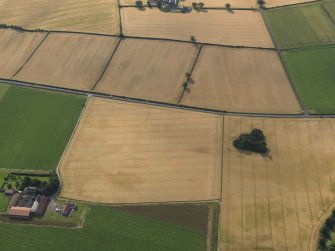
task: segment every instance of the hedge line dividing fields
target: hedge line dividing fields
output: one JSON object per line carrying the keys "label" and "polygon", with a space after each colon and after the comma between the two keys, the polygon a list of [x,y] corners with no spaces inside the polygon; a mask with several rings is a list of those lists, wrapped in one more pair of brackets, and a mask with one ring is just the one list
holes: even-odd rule
{"label": "hedge line dividing fields", "polygon": [[335,46],[322,46],[324,47],[302,50],[292,50],[284,52],[282,54],[283,59],[294,82],[298,92],[309,113],[316,114],[335,114],[335,98],[334,100],[335,92]]}
{"label": "hedge line dividing fields", "polygon": [[65,148],[79,116],[86,99],[85,97],[44,91],[28,88],[10,86],[0,103],[0,115],[1,119],[0,126],[1,133],[0,138],[1,143],[0,148],[0,168],[8,169],[51,170],[55,169]]}

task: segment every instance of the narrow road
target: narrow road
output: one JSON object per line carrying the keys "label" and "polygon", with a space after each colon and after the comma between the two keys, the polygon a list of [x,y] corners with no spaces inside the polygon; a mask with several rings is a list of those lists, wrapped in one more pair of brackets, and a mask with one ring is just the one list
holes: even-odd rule
{"label": "narrow road", "polygon": [[295,114],[283,114],[253,113],[231,112],[215,110],[210,109],[193,107],[181,105],[160,102],[140,99],[123,96],[112,95],[90,91],[85,91],[61,87],[51,86],[44,84],[38,84],[27,82],[12,80],[8,79],[0,78],[0,82],[2,82],[18,86],[29,87],[40,89],[60,92],[72,94],[83,95],[87,95],[102,98],[115,100],[127,102],[143,104],[156,106],[170,108],[200,112],[215,114],[220,115],[241,116],[252,117],[275,118],[335,118],[335,114],[333,115],[312,115],[307,113]]}

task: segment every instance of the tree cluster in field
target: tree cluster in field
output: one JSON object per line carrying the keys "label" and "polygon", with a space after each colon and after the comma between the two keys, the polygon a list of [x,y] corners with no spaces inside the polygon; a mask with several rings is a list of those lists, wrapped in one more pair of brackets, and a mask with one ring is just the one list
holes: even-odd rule
{"label": "tree cluster in field", "polygon": [[[59,179],[56,173],[53,172],[49,178],[48,177],[48,181],[43,181],[36,177],[26,176],[23,177],[11,174],[9,174],[5,179],[6,184],[10,181],[14,181],[16,189],[20,190],[24,190],[27,187],[36,187],[38,191],[37,190],[38,194],[49,196],[53,195],[58,191],[60,184]],[[8,184],[7,187],[11,189],[11,184]]]}
{"label": "tree cluster in field", "polygon": [[27,31],[43,32],[45,31],[43,29],[39,29],[29,30],[22,28],[24,27],[14,25],[0,24],[0,29],[10,29],[22,32]]}
{"label": "tree cluster in field", "polygon": [[259,153],[263,154],[267,153],[268,150],[266,142],[266,138],[264,135],[262,130],[258,129],[254,129],[248,134],[241,134],[238,138],[233,141],[233,144],[237,149],[250,151]]}
{"label": "tree cluster in field", "polygon": [[199,3],[195,2],[192,3],[193,8],[197,10],[197,9],[201,9],[204,8],[204,3],[200,2]]}
{"label": "tree cluster in field", "polygon": [[322,251],[324,250],[331,251],[335,251],[335,233],[334,235],[335,229],[335,208],[332,212],[331,216],[328,217],[323,225],[320,230],[318,244],[318,250]]}

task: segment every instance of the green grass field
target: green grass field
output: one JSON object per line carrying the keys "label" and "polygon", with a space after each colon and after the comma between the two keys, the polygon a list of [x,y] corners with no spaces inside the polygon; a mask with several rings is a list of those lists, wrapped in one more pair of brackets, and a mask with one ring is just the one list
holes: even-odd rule
{"label": "green grass field", "polygon": [[11,86],[0,102],[0,168],[7,169],[23,169],[50,170],[56,168],[78,119],[86,99],[85,97],[33,89]]}
{"label": "green grass field", "polygon": [[310,4],[308,5],[304,5],[291,7],[287,7],[270,10],[264,12],[264,17],[274,36],[280,48],[293,48],[326,44],[335,43],[335,25],[324,10],[321,4]]}
{"label": "green grass field", "polygon": [[120,251],[125,250],[137,251],[135,250],[158,251],[171,250],[176,251],[180,250],[185,251],[195,251],[199,250],[204,251],[206,243],[206,237],[204,232],[194,230],[156,220],[147,219],[127,213],[114,210],[108,207],[92,207],[84,226],[84,228],[72,228],[38,227],[8,224],[0,224],[0,236],[1,250],[6,251],[17,250],[15,251],[26,250],[69,250],[75,251],[94,250],[116,250]]}
{"label": "green grass field", "polygon": [[323,5],[326,9],[333,20],[334,22],[335,20],[335,1],[331,1],[323,3]]}
{"label": "green grass field", "polygon": [[303,102],[310,113],[331,114],[335,114],[335,46],[327,46],[316,49],[296,51],[284,52],[283,57],[284,61],[294,82],[300,96]]}
{"label": "green grass field", "polygon": [[2,99],[6,94],[10,86],[11,85],[0,83],[0,102]]}

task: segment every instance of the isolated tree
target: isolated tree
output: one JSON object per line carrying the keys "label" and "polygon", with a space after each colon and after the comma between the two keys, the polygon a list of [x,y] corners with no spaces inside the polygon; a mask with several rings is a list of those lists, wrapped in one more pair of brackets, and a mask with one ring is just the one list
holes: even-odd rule
{"label": "isolated tree", "polygon": [[137,8],[142,8],[143,6],[143,2],[140,0],[136,0],[135,4]]}
{"label": "isolated tree", "polygon": [[203,2],[199,2],[198,5],[198,6],[200,9],[204,8],[204,3]]}
{"label": "isolated tree", "polygon": [[193,36],[190,37],[191,42],[196,43],[196,38]]}
{"label": "isolated tree", "polygon": [[186,74],[185,72],[185,77],[189,79],[191,76],[191,75],[188,71]]}
{"label": "isolated tree", "polygon": [[230,3],[226,3],[225,7],[227,8],[225,9],[230,9],[231,8],[231,4]]}
{"label": "isolated tree", "polygon": [[192,5],[194,9],[197,9],[198,8],[198,4],[195,2],[193,2]]}
{"label": "isolated tree", "polygon": [[266,0],[257,0],[257,2],[262,8],[264,6],[266,2],[264,1]]}
{"label": "isolated tree", "polygon": [[187,87],[188,83],[185,81],[183,84],[183,89],[185,90]]}

